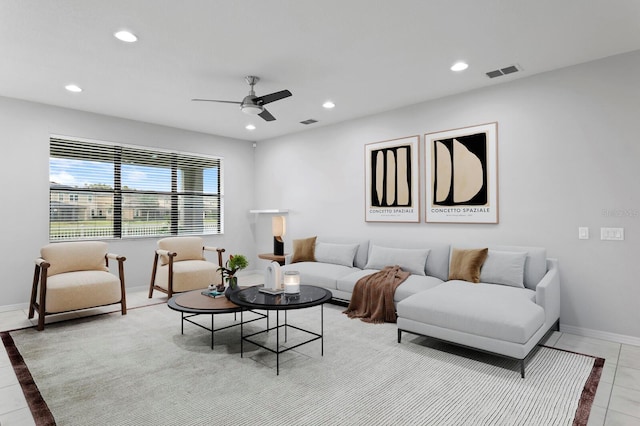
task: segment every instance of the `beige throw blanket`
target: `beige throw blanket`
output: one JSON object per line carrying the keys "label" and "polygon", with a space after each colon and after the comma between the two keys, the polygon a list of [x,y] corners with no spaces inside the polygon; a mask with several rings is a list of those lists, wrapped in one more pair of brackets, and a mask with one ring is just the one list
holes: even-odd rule
{"label": "beige throw blanket", "polygon": [[396,288],[409,277],[410,273],[404,271],[397,265],[395,266],[388,266],[376,273],[364,277],[358,280],[354,288],[348,309],[343,312],[351,318],[361,318],[362,321],[374,323],[392,322],[396,322],[397,317],[393,301]]}

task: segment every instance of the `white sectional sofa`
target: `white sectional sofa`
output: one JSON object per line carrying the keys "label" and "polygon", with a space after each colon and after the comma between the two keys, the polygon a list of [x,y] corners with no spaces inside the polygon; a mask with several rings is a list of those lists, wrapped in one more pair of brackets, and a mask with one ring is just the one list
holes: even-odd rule
{"label": "white sectional sofa", "polygon": [[[362,277],[376,272],[385,266],[398,265],[412,273],[397,289],[393,300],[396,305],[399,344],[403,332],[427,336],[463,346],[519,360],[523,378],[525,359],[547,333],[559,324],[560,302],[560,283],[557,260],[546,258],[546,249],[539,247],[505,246],[488,246],[488,256],[482,267],[479,283],[449,279],[450,256],[453,248],[448,244],[434,243],[406,246],[378,241],[352,241],[318,238],[315,245],[315,261],[292,262],[292,255],[287,256],[283,269],[300,271],[301,283],[315,285],[329,289],[337,301],[348,302],[356,282]],[[455,249],[473,248],[454,245]]]}

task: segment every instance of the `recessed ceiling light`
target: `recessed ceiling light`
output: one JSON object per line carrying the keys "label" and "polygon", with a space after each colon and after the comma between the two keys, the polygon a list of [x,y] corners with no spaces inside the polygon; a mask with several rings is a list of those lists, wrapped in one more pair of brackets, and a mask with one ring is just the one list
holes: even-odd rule
{"label": "recessed ceiling light", "polygon": [[327,101],[323,103],[323,107],[326,109],[331,109],[335,107],[335,104],[331,101]]}
{"label": "recessed ceiling light", "polygon": [[450,69],[457,72],[462,71],[467,69],[469,65],[467,63],[460,61],[461,62],[456,62],[456,63],[452,65]]}
{"label": "recessed ceiling light", "polygon": [[248,130],[254,130],[256,129],[255,125],[251,124],[248,124],[245,128]]}
{"label": "recessed ceiling light", "polygon": [[132,43],[137,41],[137,36],[130,32],[126,30],[122,30],[115,33],[114,34],[115,37],[123,42]]}
{"label": "recessed ceiling light", "polygon": [[65,86],[65,89],[71,92],[77,93],[82,92],[82,88],[74,84],[69,84]]}

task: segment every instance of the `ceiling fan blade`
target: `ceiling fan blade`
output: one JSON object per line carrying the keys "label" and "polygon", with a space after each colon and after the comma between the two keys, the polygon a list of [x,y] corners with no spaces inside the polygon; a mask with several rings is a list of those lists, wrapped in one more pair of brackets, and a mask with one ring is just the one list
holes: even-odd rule
{"label": "ceiling fan blade", "polygon": [[263,111],[259,114],[258,115],[266,121],[272,121],[276,120],[274,116],[269,112],[265,109],[263,109]]}
{"label": "ceiling fan blade", "polygon": [[255,98],[255,102],[261,105],[264,105],[284,98],[292,96],[292,93],[288,90],[281,90],[283,91],[276,92]]}
{"label": "ceiling fan blade", "polygon": [[243,104],[241,102],[233,101],[218,100],[204,99],[192,99],[192,101],[212,102],[223,103],[237,104],[239,105]]}

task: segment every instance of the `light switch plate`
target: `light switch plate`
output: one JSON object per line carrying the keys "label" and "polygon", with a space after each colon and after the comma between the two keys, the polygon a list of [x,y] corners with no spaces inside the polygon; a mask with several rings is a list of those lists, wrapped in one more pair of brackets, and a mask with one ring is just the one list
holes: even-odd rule
{"label": "light switch plate", "polygon": [[600,228],[601,234],[601,240],[605,240],[620,241],[624,240],[624,228]]}
{"label": "light switch plate", "polygon": [[581,239],[589,239],[589,228],[587,227],[579,227],[578,230],[578,238]]}

